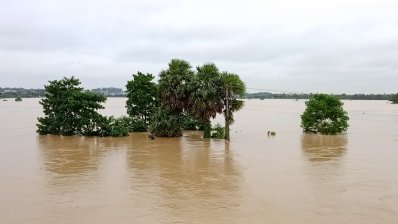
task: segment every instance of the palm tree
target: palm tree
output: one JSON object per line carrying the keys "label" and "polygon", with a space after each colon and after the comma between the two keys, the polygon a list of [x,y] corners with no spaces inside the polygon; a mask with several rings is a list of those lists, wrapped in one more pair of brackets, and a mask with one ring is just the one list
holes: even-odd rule
{"label": "palm tree", "polygon": [[157,112],[153,115],[152,123],[149,128],[150,132],[155,134],[157,136],[164,136],[173,137],[182,135],[183,118],[188,109],[190,93],[190,86],[194,77],[194,73],[191,68],[191,66],[188,61],[177,59],[172,59],[168,65],[168,69],[161,71],[158,87],[160,101],[161,105]]}
{"label": "palm tree", "polygon": [[243,101],[237,99],[237,97],[241,97],[245,95],[246,88],[244,83],[237,74],[230,73],[226,72],[222,72],[220,76],[221,76],[221,80],[223,89],[223,99],[224,109],[223,111],[225,119],[225,139],[229,141],[230,139],[229,128],[230,124],[234,121],[233,116],[233,112],[240,110],[243,106]]}
{"label": "palm tree", "polygon": [[223,102],[222,95],[223,91],[220,73],[217,67],[214,63],[208,63],[197,67],[197,72],[191,86],[191,94],[189,100],[189,112],[200,120],[204,125],[203,138],[211,138],[211,125],[210,118],[215,118],[217,114],[222,112],[223,106]]}
{"label": "palm tree", "polygon": [[191,82],[194,77],[194,73],[191,69],[191,65],[187,61],[178,59],[172,59],[168,65],[168,69],[160,71],[159,92],[161,103],[164,107],[172,112],[181,113],[187,108],[190,94],[189,87]]}

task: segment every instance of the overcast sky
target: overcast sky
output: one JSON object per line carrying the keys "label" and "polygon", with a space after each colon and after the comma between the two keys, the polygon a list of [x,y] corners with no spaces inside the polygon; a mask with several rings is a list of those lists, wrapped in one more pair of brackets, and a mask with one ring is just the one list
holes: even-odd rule
{"label": "overcast sky", "polygon": [[389,93],[398,92],[398,1],[380,0],[228,0],[223,1],[201,0],[196,1],[126,0],[31,0],[0,0],[0,87],[42,88],[47,81],[73,75],[79,78],[85,88],[106,87],[123,87],[136,71],[153,73],[156,77],[172,58],[186,59],[194,66],[207,62],[215,62],[220,69],[239,74],[251,92],[255,89],[277,90],[297,92],[354,93]]}

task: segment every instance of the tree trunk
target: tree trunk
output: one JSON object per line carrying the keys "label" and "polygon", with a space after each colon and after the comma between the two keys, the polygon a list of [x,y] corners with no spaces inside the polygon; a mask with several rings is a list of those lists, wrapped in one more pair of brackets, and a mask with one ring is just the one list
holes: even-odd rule
{"label": "tree trunk", "polygon": [[226,116],[225,119],[225,140],[230,141],[230,135],[229,124],[229,120]]}
{"label": "tree trunk", "polygon": [[226,104],[225,121],[225,140],[230,141],[230,137],[229,120],[230,107],[229,104],[229,88],[227,87],[225,91],[226,91]]}
{"label": "tree trunk", "polygon": [[204,123],[203,138],[211,138],[211,124],[210,120],[208,120],[205,122]]}

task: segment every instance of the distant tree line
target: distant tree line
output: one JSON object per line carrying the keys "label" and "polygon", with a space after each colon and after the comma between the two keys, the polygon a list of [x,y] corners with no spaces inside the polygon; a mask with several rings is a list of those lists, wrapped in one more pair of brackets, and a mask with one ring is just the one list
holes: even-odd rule
{"label": "distant tree line", "polygon": [[[27,98],[34,98],[45,97],[46,90],[44,89],[36,89],[14,88],[1,88],[0,86],[0,98],[14,98],[18,97]],[[106,88],[98,88],[90,90],[85,90],[101,94],[108,97],[125,97],[126,93],[120,88],[110,87]]]}
{"label": "distant tree line", "polygon": [[[313,94],[304,93],[300,94],[284,93],[277,93],[263,92],[259,92],[257,93],[246,93],[245,96],[246,99],[309,99]],[[340,99],[345,100],[391,100],[394,95],[395,94],[332,94]]]}

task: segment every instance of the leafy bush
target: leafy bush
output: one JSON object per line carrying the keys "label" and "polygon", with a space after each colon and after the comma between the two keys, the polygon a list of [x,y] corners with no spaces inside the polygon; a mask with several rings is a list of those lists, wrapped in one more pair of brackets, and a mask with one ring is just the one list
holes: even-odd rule
{"label": "leafy bush", "polygon": [[341,133],[346,131],[349,125],[348,124],[349,117],[347,116],[347,112],[343,110],[343,104],[338,97],[332,95],[322,94],[315,94],[310,97],[309,101],[306,102],[306,109],[301,116],[301,126],[305,132],[319,133],[324,134],[336,134]]}
{"label": "leafy bush", "polygon": [[203,130],[203,122],[200,121],[193,116],[189,115],[185,115],[183,119],[183,130]]}
{"label": "leafy bush", "polygon": [[15,101],[18,102],[22,101],[22,98],[19,96],[15,98]]}
{"label": "leafy bush", "polygon": [[212,133],[211,138],[222,139],[224,139],[225,135],[225,128],[219,124],[217,124],[213,129],[214,132]]}
{"label": "leafy bush", "polygon": [[123,126],[127,128],[129,131],[130,132],[145,132],[148,130],[148,126],[145,122],[144,120],[140,119],[135,119],[130,117],[124,116],[123,115],[120,119],[123,124]]}
{"label": "leafy bush", "polygon": [[163,137],[174,137],[181,136],[182,134],[183,120],[180,114],[178,113],[173,113],[162,107],[161,106],[155,113],[151,122],[149,126],[149,131],[156,136]]}
{"label": "leafy bush", "polygon": [[124,121],[123,118],[116,118],[112,116],[108,117],[104,117],[102,118],[102,122],[99,123],[99,127],[97,130],[97,135],[102,136],[110,136],[117,137],[128,136],[129,130],[126,126]]}
{"label": "leafy bush", "polygon": [[398,93],[394,94],[393,94],[390,99],[390,101],[394,104],[398,104]]}

